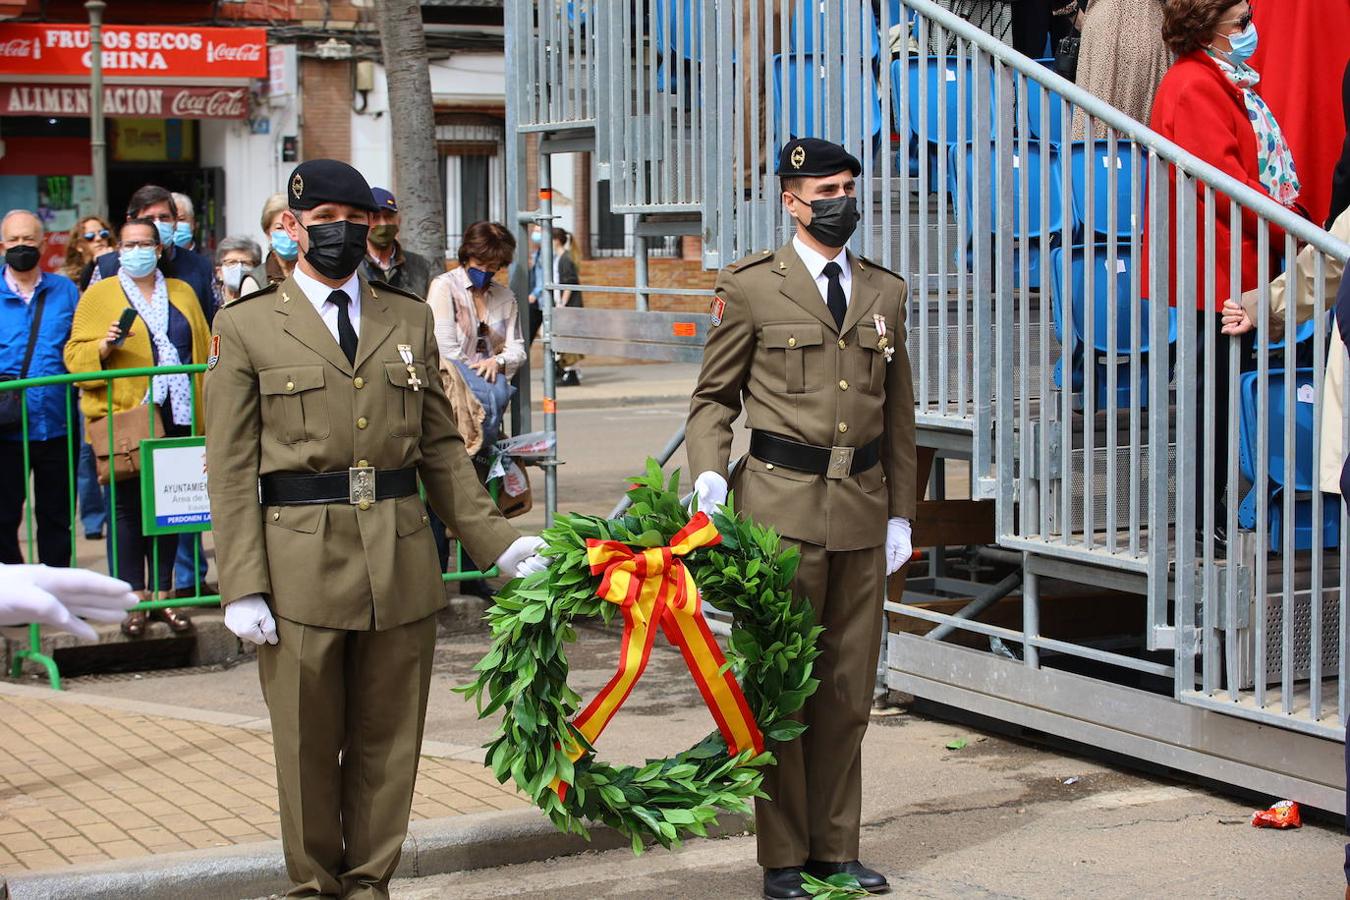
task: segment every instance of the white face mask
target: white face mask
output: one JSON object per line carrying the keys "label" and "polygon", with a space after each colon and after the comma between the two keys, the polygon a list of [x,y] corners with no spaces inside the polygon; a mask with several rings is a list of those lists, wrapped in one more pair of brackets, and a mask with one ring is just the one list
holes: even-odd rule
{"label": "white face mask", "polygon": [[238,291],[242,283],[245,273],[245,266],[241,263],[228,263],[221,266],[221,272],[222,282],[230,291]]}

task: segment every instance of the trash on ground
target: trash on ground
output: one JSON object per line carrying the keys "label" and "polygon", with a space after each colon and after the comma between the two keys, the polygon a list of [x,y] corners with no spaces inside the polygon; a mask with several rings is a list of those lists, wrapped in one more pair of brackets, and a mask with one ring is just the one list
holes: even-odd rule
{"label": "trash on ground", "polygon": [[958,738],[949,742],[945,745],[946,749],[957,751],[964,749],[968,746],[968,741],[963,738]]}
{"label": "trash on ground", "polygon": [[1077,783],[1081,780],[1079,776],[1074,776],[1067,779],[1062,783],[1065,785],[1072,785]]}
{"label": "trash on ground", "polygon": [[1285,829],[1301,827],[1301,816],[1298,804],[1288,800],[1284,800],[1275,804],[1265,811],[1253,811],[1251,822],[1252,827]]}

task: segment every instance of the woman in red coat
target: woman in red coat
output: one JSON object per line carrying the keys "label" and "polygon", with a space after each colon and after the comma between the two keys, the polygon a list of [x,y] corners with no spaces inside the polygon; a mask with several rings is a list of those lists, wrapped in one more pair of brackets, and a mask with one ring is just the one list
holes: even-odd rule
{"label": "woman in red coat", "polygon": [[[1162,81],[1154,101],[1150,128],[1242,183],[1290,208],[1296,204],[1300,187],[1291,152],[1274,117],[1255,89],[1261,76],[1246,63],[1256,48],[1258,37],[1249,2],[1226,0],[1165,0],[1163,38],[1178,58]],[[1204,460],[1217,460],[1214,499],[1220,513],[1229,442],[1227,416],[1229,387],[1238,374],[1228,372],[1229,338],[1220,334],[1223,301],[1259,285],[1258,218],[1243,208],[1236,236],[1231,229],[1231,205],[1225,194],[1214,193],[1213,261],[1214,295],[1207,295],[1207,241],[1205,188],[1196,184],[1196,232],[1193,243],[1195,272],[1194,292],[1182,292],[1177,275],[1176,171],[1169,170],[1170,303],[1180,311],[1193,306],[1197,311],[1198,370],[1201,382],[1198,423],[1208,421],[1204,407],[1205,335],[1212,331],[1216,341],[1213,361],[1215,446],[1207,448],[1195,440],[1197,468],[1194,480],[1198,526],[1204,522]],[[1269,279],[1278,273],[1278,253],[1283,249],[1283,231],[1269,226]],[[1238,243],[1240,283],[1232,283],[1231,256],[1234,240]],[[1250,359],[1250,336],[1243,340],[1240,366]],[[1145,233],[1145,263],[1149,260],[1148,243],[1157,237]]]}

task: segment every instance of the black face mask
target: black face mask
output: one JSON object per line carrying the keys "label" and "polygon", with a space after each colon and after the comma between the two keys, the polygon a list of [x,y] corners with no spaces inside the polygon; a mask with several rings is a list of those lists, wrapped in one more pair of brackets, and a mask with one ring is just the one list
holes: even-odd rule
{"label": "black face mask", "polygon": [[[812,221],[805,227],[807,232],[827,247],[838,248],[845,246],[855,231],[859,220],[859,214],[855,197],[843,196],[835,198],[814,200],[809,203],[812,211]],[[807,203],[803,199],[793,194],[799,203]]]}
{"label": "black face mask", "polygon": [[40,253],[37,247],[29,245],[17,245],[5,251],[5,263],[17,272],[27,272],[31,270],[39,263]]}
{"label": "black face mask", "polygon": [[309,247],[304,253],[305,259],[322,275],[333,280],[345,280],[352,275],[365,257],[369,225],[343,221],[333,222],[304,226],[309,238]]}

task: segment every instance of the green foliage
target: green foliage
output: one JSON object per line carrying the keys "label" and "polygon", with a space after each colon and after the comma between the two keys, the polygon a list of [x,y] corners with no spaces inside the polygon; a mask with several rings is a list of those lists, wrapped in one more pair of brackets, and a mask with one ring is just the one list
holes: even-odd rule
{"label": "green foliage", "polygon": [[[585,823],[603,822],[630,837],[636,854],[648,838],[670,849],[690,834],[704,837],[720,812],[744,813],[760,791],[764,767],[773,763],[772,753],[747,750],[733,757],[717,730],[674,757],[649,761],[642,767],[608,765],[590,751],[573,765],[562,750],[565,735],[584,740],[568,725],[582,701],[567,685],[568,667],[564,646],[576,639],[571,621],[597,617],[609,624],[619,608],[595,595],[600,578],[589,573],[586,540],[615,540],[634,547],[663,546],[688,523],[689,515],[679,499],[678,471],[667,482],[657,462],[649,459],[645,476],[635,479],[628,493],[631,505],[624,516],[611,520],[579,515],[562,515],[542,534],[551,563],[547,571],[507,583],[486,614],[493,638],[489,651],[475,666],[476,679],[455,689],[477,703],[480,717],[500,715],[500,727],[487,748],[485,763],[502,784],[509,778],[564,832],[586,835]],[[683,558],[705,601],[735,617],[727,659],[768,745],[797,738],[806,727],[792,718],[819,684],[811,675],[819,633],[809,602],[795,599],[790,588],[799,558],[795,548],[784,550],[777,534],[722,509],[712,517],[722,544],[696,550]],[[561,799],[549,785],[556,776],[572,785]]]}
{"label": "green foliage", "polygon": [[871,896],[860,885],[854,876],[844,873],[835,874],[821,880],[804,872],[802,876],[802,886],[808,895],[818,900],[854,900]]}

